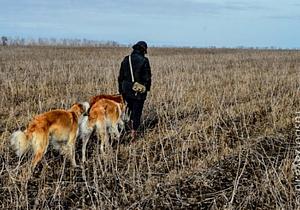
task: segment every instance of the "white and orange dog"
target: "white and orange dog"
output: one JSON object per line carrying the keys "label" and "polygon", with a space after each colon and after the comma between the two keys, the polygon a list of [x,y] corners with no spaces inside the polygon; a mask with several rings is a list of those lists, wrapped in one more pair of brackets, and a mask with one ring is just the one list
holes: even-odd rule
{"label": "white and orange dog", "polygon": [[53,144],[54,148],[59,150],[70,158],[73,166],[77,166],[75,159],[75,145],[79,130],[79,125],[82,119],[83,115],[89,108],[89,104],[86,102],[82,103],[75,103],[69,110],[65,110],[59,109],[50,111],[36,116],[29,124],[27,128],[24,132],[20,131],[13,132],[11,139],[11,143],[14,147],[18,156],[20,157],[27,151],[31,148],[33,151],[33,157],[31,166],[32,170],[36,167],[37,163],[42,159],[47,150],[49,143]]}
{"label": "white and orange dog", "polygon": [[104,149],[104,144],[107,144],[110,136],[112,136],[119,139],[120,135],[119,127],[122,131],[124,128],[124,121],[126,106],[125,102],[121,95],[99,95],[93,97],[90,101],[90,109],[88,115],[83,118],[80,128],[80,136],[83,142],[82,147],[82,161],[85,162],[86,160],[86,147],[89,139],[93,131],[96,130],[97,136],[101,143],[100,149],[103,153]]}

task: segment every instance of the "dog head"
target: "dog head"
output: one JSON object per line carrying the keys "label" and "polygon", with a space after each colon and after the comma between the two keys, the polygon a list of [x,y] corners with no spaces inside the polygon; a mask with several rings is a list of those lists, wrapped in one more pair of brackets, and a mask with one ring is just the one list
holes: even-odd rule
{"label": "dog head", "polygon": [[127,104],[122,95],[119,95],[120,99],[119,103],[120,105],[121,111],[123,114],[126,110]]}
{"label": "dog head", "polygon": [[120,97],[120,102],[118,103],[119,109],[121,113],[121,119],[126,122],[129,122],[129,110],[127,108],[127,103],[122,96],[121,94]]}
{"label": "dog head", "polygon": [[83,102],[81,103],[75,103],[71,106],[70,111],[72,111],[76,113],[78,117],[79,116],[84,115],[86,112],[87,114],[87,112],[89,108],[89,103],[87,102]]}

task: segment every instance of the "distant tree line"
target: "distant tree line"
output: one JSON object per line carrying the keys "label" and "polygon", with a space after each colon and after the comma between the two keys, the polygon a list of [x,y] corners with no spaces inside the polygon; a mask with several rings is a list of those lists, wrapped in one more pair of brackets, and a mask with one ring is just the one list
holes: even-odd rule
{"label": "distant tree line", "polygon": [[95,47],[104,46],[113,46],[115,47],[120,46],[124,46],[115,41],[100,41],[85,39],[70,39],[64,38],[60,39],[52,38],[36,38],[38,39],[30,38],[26,38],[13,37],[1,36],[1,44],[4,46],[8,46],[6,45],[13,46],[72,46],[76,47],[83,46]]}
{"label": "distant tree line", "polygon": [[[15,37],[1,36],[0,34],[1,40],[1,41],[0,45],[7,46],[56,46],[85,47],[106,47],[104,46],[113,47],[130,47],[131,45],[132,44],[127,45],[121,44],[115,41],[101,41],[85,39],[85,38],[81,39],[61,38],[62,39],[52,38],[25,38]],[[201,48],[216,49],[255,49],[260,50],[258,49],[273,50],[280,50],[283,48],[273,47],[275,46],[263,47],[248,47],[244,46],[228,47],[223,47],[209,46],[207,47],[203,47]],[[182,46],[178,48],[198,48],[200,47],[186,46]],[[158,47],[167,47],[174,48],[174,46],[163,45]],[[293,49],[299,50],[300,48],[290,48]]]}

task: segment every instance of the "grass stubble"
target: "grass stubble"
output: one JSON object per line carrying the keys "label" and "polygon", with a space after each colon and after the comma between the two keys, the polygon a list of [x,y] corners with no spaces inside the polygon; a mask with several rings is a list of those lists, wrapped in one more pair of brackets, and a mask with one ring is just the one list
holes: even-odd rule
{"label": "grass stubble", "polygon": [[[149,52],[154,84],[145,104],[141,129],[142,134],[137,143],[131,145],[125,137],[101,154],[95,136],[88,144],[88,162],[75,170],[57,151],[49,150],[31,177],[28,176],[30,152],[20,161],[9,146],[9,137],[13,131],[24,128],[34,115],[56,108],[67,108],[75,101],[85,101],[95,94],[112,94],[117,92],[117,77],[122,57],[131,52],[130,48],[108,47],[97,48],[39,47],[0,47],[0,209],[175,209],[297,209],[296,194],[293,183],[294,179],[291,167],[295,156],[295,131],[293,117],[300,108],[299,82],[300,78],[300,52],[289,50],[206,49],[152,48]],[[78,140],[76,161],[81,164],[81,148]]]}

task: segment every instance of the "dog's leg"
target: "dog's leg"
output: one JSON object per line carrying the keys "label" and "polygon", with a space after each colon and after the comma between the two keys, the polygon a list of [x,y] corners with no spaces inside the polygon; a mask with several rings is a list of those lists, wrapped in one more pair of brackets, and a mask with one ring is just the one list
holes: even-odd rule
{"label": "dog's leg", "polygon": [[94,122],[89,122],[88,116],[84,116],[80,124],[79,135],[82,140],[82,162],[85,162],[86,160],[86,150],[87,144],[92,133],[94,129]]}
{"label": "dog's leg", "polygon": [[85,162],[86,160],[86,150],[87,144],[91,135],[92,131],[91,133],[84,135],[84,137],[82,137],[82,142],[83,140],[82,145],[82,161]]}
{"label": "dog's leg", "polygon": [[113,124],[112,127],[112,132],[114,136],[114,138],[119,139],[121,134],[120,133],[118,129],[118,124],[116,123],[117,124]]}
{"label": "dog's leg", "polygon": [[75,154],[75,146],[77,134],[77,127],[76,127],[70,132],[69,139],[67,144],[68,150],[70,152],[68,152],[70,160],[72,163],[73,167],[78,167],[77,163],[76,165]]}
{"label": "dog's leg", "polygon": [[102,153],[104,153],[104,146],[107,145],[108,141],[108,134],[107,130],[106,125],[105,123],[102,123],[100,127],[99,125],[97,131],[99,137],[98,137],[101,142],[100,148]]}
{"label": "dog's leg", "polygon": [[123,120],[119,120],[118,125],[119,130],[120,128],[119,132],[122,133],[125,129],[125,124]]}
{"label": "dog's leg", "polygon": [[34,170],[37,164],[42,158],[43,156],[46,152],[47,146],[48,148],[49,140],[47,135],[44,130],[39,132],[35,132],[33,135],[32,145],[33,151],[34,156],[32,160],[32,171]]}

